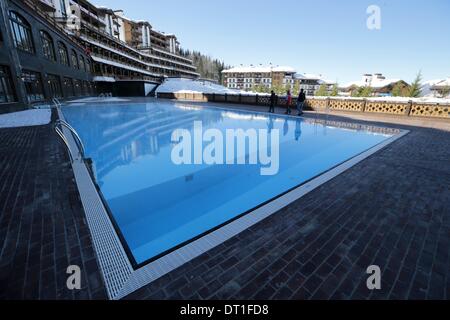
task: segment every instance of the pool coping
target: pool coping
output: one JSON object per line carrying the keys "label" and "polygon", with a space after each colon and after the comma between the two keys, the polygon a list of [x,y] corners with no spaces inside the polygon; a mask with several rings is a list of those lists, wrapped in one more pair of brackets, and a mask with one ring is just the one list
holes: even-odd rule
{"label": "pool coping", "polygon": [[[250,211],[246,214],[211,232],[197,239],[138,269],[134,270],[100,195],[98,188],[92,178],[88,168],[79,154],[78,146],[69,130],[63,128],[71,150],[76,152],[72,167],[94,246],[109,298],[113,300],[119,300],[165,275],[221,244],[275,213],[327,182],[334,178],[385,147],[408,134],[410,130],[396,129],[399,133],[341,163],[306,182],[282,194],[276,198]],[[60,119],[65,120],[62,112],[58,108],[58,115]],[[383,126],[359,125],[363,127],[375,127],[384,128]]]}

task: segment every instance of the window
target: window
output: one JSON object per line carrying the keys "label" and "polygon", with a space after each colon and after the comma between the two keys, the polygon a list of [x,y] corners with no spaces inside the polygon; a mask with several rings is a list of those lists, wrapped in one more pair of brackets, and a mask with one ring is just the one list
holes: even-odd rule
{"label": "window", "polygon": [[82,70],[85,70],[85,61],[83,57],[84,56],[80,56],[79,64],[79,68]]}
{"label": "window", "polygon": [[79,69],[78,61],[76,52],[74,51],[76,50],[72,50],[71,53],[71,57],[72,67],[78,69]]}
{"label": "window", "polygon": [[15,96],[13,89],[13,83],[12,85],[11,75],[8,67],[2,66],[0,66],[0,103],[5,103],[12,102],[16,101]]}
{"label": "window", "polygon": [[86,60],[86,72],[91,73],[92,69],[90,60],[89,59],[88,57]]}
{"label": "window", "polygon": [[49,74],[47,77],[50,90],[52,97],[61,98],[63,97],[62,89],[59,76]]}
{"label": "window", "polygon": [[44,31],[40,31],[43,53],[45,57],[49,60],[54,61],[56,60],[56,58],[53,41],[52,39],[48,33]]}
{"label": "window", "polygon": [[73,82],[73,84],[75,96],[80,96],[82,93],[81,88],[82,90],[80,80],[74,79]]}
{"label": "window", "polygon": [[67,18],[67,13],[65,0],[60,0],[60,3],[61,13],[64,18]]}
{"label": "window", "polygon": [[66,93],[69,97],[71,97],[75,96],[74,86],[71,78],[66,78],[68,77],[64,78],[64,86]]}
{"label": "window", "polygon": [[89,83],[87,81],[83,81],[83,94],[87,96],[88,94],[89,96]]}
{"label": "window", "polygon": [[22,79],[24,83],[28,100],[28,102],[32,102],[41,101],[45,98],[40,74],[36,72],[24,70],[22,72]]}
{"label": "window", "polygon": [[69,66],[69,59],[67,49],[65,45],[62,42],[58,42],[58,51],[61,64],[68,66]]}
{"label": "window", "polygon": [[14,45],[19,49],[30,53],[34,53],[34,47],[33,43],[31,30],[30,26],[26,20],[21,16],[14,11],[10,11],[9,16],[11,31],[13,39]]}

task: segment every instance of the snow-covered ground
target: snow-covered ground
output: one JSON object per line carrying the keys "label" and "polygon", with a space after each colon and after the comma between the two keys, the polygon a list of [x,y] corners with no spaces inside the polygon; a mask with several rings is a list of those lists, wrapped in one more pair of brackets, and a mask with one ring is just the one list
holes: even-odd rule
{"label": "snow-covered ground", "polygon": [[89,103],[106,102],[126,102],[131,100],[121,98],[111,97],[89,97],[87,98],[78,99],[74,100],[68,102],[71,103],[86,103],[91,102]]}
{"label": "snow-covered ground", "polygon": [[22,127],[31,126],[44,125],[50,123],[51,115],[51,109],[32,109],[34,110],[29,110],[12,113],[0,114],[0,128],[5,128]]}
{"label": "snow-covered ground", "polygon": [[230,94],[237,94],[241,93],[243,94],[247,94],[247,92],[236,90],[229,89],[221,85],[216,84],[208,81],[198,80],[193,80],[181,78],[167,78],[165,82],[158,87],[156,91],[158,93],[207,93]]}
{"label": "snow-covered ground", "polygon": [[[156,92],[167,93],[203,93],[232,94],[253,95],[258,94],[254,92],[248,92],[239,90],[229,89],[221,85],[215,84],[208,81],[184,79],[182,78],[168,78],[163,84],[159,86]],[[372,101],[404,102],[412,101],[418,103],[429,103],[450,104],[450,98],[438,98],[430,95],[426,96],[426,89],[424,86],[424,96],[419,98],[399,97],[376,97],[366,98],[367,100]],[[356,98],[345,96],[340,97],[329,97],[333,99],[342,99],[346,100],[351,99],[363,99],[361,98]],[[309,99],[325,99],[328,97],[314,97],[312,95]],[[264,93],[258,93],[260,95],[269,95]]]}
{"label": "snow-covered ground", "polygon": [[447,99],[442,98],[428,97],[413,98],[407,97],[367,97],[369,98],[355,97],[342,96],[324,97],[312,96],[308,99],[325,99],[329,98],[333,99],[352,100],[358,100],[365,99],[369,101],[377,101],[398,102],[402,102],[406,103],[410,101],[417,103],[429,103],[450,104],[450,98],[445,98]]}

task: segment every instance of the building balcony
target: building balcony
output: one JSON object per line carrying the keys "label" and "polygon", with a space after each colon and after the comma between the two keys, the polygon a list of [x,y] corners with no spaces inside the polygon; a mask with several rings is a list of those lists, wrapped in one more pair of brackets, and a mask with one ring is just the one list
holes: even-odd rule
{"label": "building balcony", "polygon": [[50,12],[55,12],[56,8],[54,6],[53,2],[50,0],[34,0],[33,2],[37,4],[43,11]]}

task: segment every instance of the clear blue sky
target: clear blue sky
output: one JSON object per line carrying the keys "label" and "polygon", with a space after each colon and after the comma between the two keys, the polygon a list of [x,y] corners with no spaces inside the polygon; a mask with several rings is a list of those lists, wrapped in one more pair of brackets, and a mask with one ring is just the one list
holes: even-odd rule
{"label": "clear blue sky", "polygon": [[[421,69],[425,80],[450,77],[450,0],[343,0],[339,1],[321,0],[194,0],[190,1],[182,0],[93,0],[94,4],[123,10],[129,18],[148,20],[156,30],[176,34],[183,48],[194,49],[225,61],[228,65],[269,64],[292,66],[300,72],[323,74],[326,78],[343,83],[360,79],[362,74],[380,72],[391,78],[402,78],[410,82]],[[373,4],[381,8],[381,30],[370,30],[366,27],[367,7]]]}

